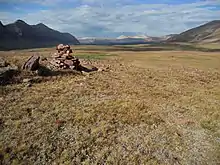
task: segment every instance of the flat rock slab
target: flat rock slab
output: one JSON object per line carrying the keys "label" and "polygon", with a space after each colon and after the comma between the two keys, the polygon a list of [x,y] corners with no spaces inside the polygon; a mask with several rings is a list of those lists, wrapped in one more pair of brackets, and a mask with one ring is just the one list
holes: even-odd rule
{"label": "flat rock slab", "polygon": [[83,64],[85,65],[80,66],[81,71],[87,72],[98,71],[98,68],[92,65],[88,64]]}

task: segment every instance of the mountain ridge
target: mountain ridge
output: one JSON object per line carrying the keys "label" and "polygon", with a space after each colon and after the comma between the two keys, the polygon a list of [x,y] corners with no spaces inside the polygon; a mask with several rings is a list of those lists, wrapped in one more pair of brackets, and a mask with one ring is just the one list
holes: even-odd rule
{"label": "mountain ridge", "polygon": [[68,33],[66,33],[60,32],[49,27],[42,23],[41,23],[34,25],[30,25],[25,22],[25,21],[21,20],[17,20],[13,23],[3,25],[1,21],[0,26],[0,49],[4,49],[8,50],[15,49],[36,48],[41,47],[55,46],[55,45],[60,43],[69,44],[80,44],[80,42],[72,35]]}
{"label": "mountain ridge", "polygon": [[200,42],[205,43],[220,42],[220,20],[214,20],[212,21],[194,28],[190,29],[172,37],[167,40],[169,42],[189,42],[196,43]]}

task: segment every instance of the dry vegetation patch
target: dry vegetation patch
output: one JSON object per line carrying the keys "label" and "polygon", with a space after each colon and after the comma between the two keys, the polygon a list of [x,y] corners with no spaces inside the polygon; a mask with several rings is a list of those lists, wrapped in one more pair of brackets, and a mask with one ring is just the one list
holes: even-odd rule
{"label": "dry vegetation patch", "polygon": [[[210,67],[204,57],[189,55],[189,57],[194,58],[200,63],[199,67],[192,62],[190,58],[183,58],[182,53],[170,52],[168,56],[167,52],[141,52],[137,53],[131,52],[117,52],[119,56],[112,56],[106,59],[93,59],[96,65],[108,65],[111,69],[107,72],[97,72],[86,75],[65,75],[49,81],[34,84],[30,89],[22,84],[12,85],[1,87],[1,96],[0,103],[2,107],[0,118],[1,134],[0,138],[1,160],[3,164],[120,164],[220,164],[220,121],[220,71],[217,65]],[[214,63],[220,57],[210,53],[207,57]],[[170,62],[170,56],[174,56],[178,60]],[[79,50],[78,54],[86,54],[86,50]],[[161,62],[153,62],[152,58],[158,58]],[[7,58],[22,60],[18,56]],[[107,53],[100,49],[100,53]],[[165,55],[159,58],[158,54]]]}

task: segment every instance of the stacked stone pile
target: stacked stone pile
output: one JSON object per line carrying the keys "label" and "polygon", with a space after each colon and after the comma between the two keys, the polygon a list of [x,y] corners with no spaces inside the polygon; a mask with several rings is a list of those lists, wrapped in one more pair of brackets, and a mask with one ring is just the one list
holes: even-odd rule
{"label": "stacked stone pile", "polygon": [[[90,59],[88,64],[88,60],[82,59],[80,63],[79,59],[72,55],[74,53],[73,52],[69,45],[66,45],[60,44],[56,46],[56,51],[58,51],[51,56],[53,57],[48,59],[46,58],[42,58],[40,61],[40,56],[38,55],[34,55],[32,56],[24,63],[23,68],[24,70],[35,71],[39,74],[37,75],[47,75],[54,74],[50,71],[59,71],[67,69],[67,71],[72,70],[76,70],[82,72],[104,71],[106,71],[106,69],[100,68],[98,68],[92,65]],[[93,63],[96,63],[94,60]]]}
{"label": "stacked stone pile", "polygon": [[73,69],[78,70],[80,66],[80,62],[79,59],[73,56],[72,55],[73,52],[69,45],[66,45],[60,44],[56,47],[57,53],[56,53],[51,57],[53,58],[50,62],[50,64],[59,69]]}

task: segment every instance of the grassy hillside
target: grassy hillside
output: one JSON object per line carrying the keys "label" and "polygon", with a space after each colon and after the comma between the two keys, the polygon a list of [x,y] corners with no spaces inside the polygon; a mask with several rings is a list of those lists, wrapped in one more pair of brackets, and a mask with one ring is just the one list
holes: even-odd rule
{"label": "grassy hillside", "polygon": [[211,42],[216,42],[220,43],[220,28],[217,29],[211,34],[206,37],[202,42],[206,43],[210,42],[213,43]]}
{"label": "grassy hillside", "polygon": [[192,29],[186,31],[178,35],[176,35],[168,39],[168,41],[173,42],[202,42],[209,43],[216,42],[220,42],[220,20],[216,20]]}
{"label": "grassy hillside", "polygon": [[[71,75],[52,77],[47,81],[33,84],[31,88],[23,84],[17,84],[5,86],[1,86],[0,104],[2,107],[0,113],[0,157],[1,164],[133,164],[211,164],[216,165],[220,163],[220,117],[219,113],[220,103],[220,58],[219,53],[172,49],[168,46],[161,47],[168,50],[155,51],[155,46],[147,45],[148,51],[144,51],[141,46],[128,46],[124,47],[116,46],[74,46],[76,57],[87,58],[96,66],[109,66],[110,70],[106,72],[96,72],[86,75]],[[48,57],[55,48],[40,49],[0,52],[0,56],[6,57],[10,61],[20,65],[33,53],[38,52],[44,57]],[[196,46],[205,48],[205,45]]]}

